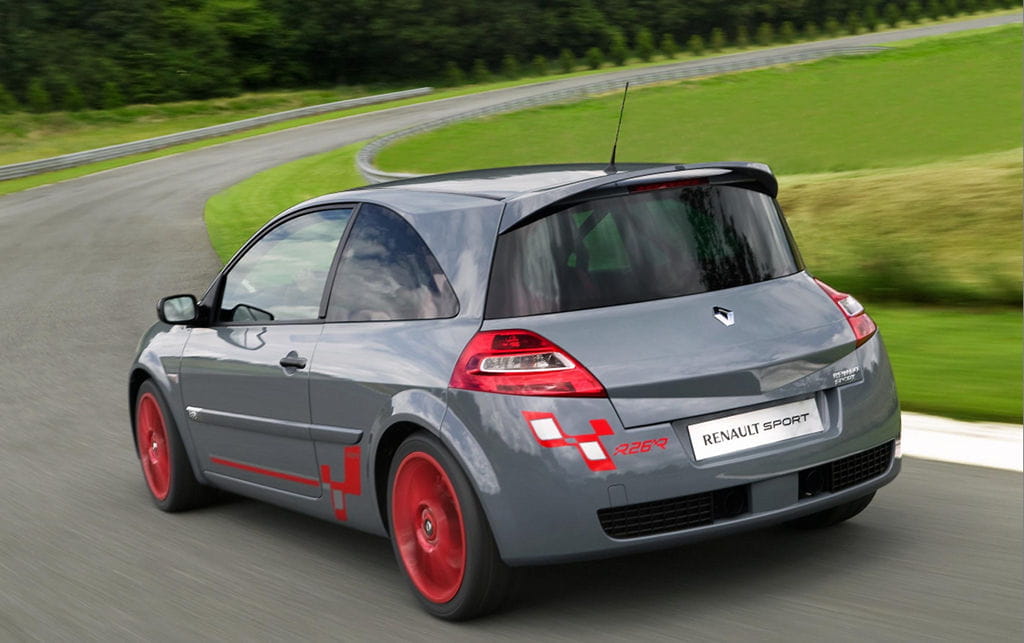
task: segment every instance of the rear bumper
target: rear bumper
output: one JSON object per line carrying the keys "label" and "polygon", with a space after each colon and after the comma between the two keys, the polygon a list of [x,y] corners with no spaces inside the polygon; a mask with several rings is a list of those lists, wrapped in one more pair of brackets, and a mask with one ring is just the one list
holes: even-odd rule
{"label": "rear bumper", "polygon": [[[901,469],[897,446],[900,435],[899,407],[891,371],[881,340],[877,336],[858,350],[864,374],[862,380],[817,392],[816,399],[826,430],[728,455],[696,461],[684,423],[676,422],[624,429],[608,399],[518,397],[451,390],[444,432],[472,435],[481,447],[474,457],[486,457],[493,476],[476,488],[504,560],[511,565],[530,565],[605,557],[662,548],[783,522],[842,504],[871,493],[894,479]],[[563,439],[540,441],[527,419],[550,415],[556,420]],[[841,481],[818,488],[814,478],[828,475]],[[472,477],[477,464],[462,459]]]}

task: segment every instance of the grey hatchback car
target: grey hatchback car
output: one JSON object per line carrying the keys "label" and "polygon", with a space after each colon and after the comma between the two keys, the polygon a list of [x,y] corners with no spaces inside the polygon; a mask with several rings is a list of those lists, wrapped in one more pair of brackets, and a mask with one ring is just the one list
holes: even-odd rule
{"label": "grey hatchback car", "polygon": [[783,522],[805,527],[825,527],[856,516],[900,470],[900,410],[889,360],[875,324],[855,299],[808,275],[775,198],[778,185],[768,166],[748,162],[690,165],[565,165],[494,169],[409,179],[323,196],[291,208],[263,227],[231,260],[200,299],[183,294],[160,300],[157,322],[142,339],[128,382],[133,434],[149,491],[160,510],[179,511],[205,502],[215,487],[391,538],[397,560],[419,602],[434,616],[464,620],[499,606],[517,567],[638,552]]}

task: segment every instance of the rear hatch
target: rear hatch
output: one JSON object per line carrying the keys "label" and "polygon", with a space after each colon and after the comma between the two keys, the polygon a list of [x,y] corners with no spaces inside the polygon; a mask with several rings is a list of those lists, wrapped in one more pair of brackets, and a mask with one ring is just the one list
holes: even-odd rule
{"label": "rear hatch", "polygon": [[691,181],[648,185],[612,195],[578,199],[519,225],[499,237],[490,284],[484,330],[520,328],[536,332],[562,348],[603,384],[624,426],[635,427],[699,416],[776,400],[805,397],[833,385],[831,365],[854,352],[857,342],[843,313],[815,281],[806,274],[773,197],[741,186]]}

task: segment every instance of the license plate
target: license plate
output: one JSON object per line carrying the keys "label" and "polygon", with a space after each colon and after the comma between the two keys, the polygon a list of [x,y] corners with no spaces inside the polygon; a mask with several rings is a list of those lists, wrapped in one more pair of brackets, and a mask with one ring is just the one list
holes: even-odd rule
{"label": "license plate", "polygon": [[796,437],[825,431],[814,399],[808,399],[729,416],[690,425],[689,434],[696,460],[734,453]]}

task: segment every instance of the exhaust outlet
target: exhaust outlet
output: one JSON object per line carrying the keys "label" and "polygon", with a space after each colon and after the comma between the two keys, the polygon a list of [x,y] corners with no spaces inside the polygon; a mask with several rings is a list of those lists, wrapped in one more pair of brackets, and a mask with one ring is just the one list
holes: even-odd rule
{"label": "exhaust outlet", "polygon": [[799,482],[799,494],[801,498],[805,498],[812,497],[821,493],[825,490],[825,483],[826,477],[822,467],[816,467],[801,472]]}
{"label": "exhaust outlet", "polygon": [[714,519],[720,519],[732,518],[748,511],[748,488],[745,486],[719,490],[714,494]]}

